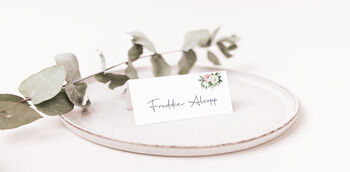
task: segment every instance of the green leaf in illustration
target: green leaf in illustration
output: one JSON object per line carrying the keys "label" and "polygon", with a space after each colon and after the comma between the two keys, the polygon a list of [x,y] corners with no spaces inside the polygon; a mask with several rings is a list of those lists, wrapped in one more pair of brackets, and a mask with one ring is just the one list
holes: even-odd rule
{"label": "green leaf in illustration", "polygon": [[65,87],[65,91],[70,101],[75,105],[83,108],[87,108],[91,103],[89,99],[86,99],[86,101],[84,101],[85,99],[85,95],[87,87],[87,84],[82,82],[83,83],[72,84],[74,83],[68,83]]}
{"label": "green leaf in illustration", "polygon": [[81,78],[81,75],[79,69],[79,64],[77,59],[75,55],[71,53],[64,53],[56,56],[55,59],[57,65],[63,65],[67,73],[66,77],[66,81],[69,82],[73,82]]}
{"label": "green leaf in illustration", "polygon": [[231,35],[233,36],[223,38],[221,39],[216,43],[220,50],[227,58],[232,57],[232,54],[230,54],[230,51],[235,50],[237,47],[236,40],[237,42],[237,37],[235,35]]}
{"label": "green leaf in illustration", "polygon": [[106,60],[104,55],[101,51],[97,49],[97,53],[101,60],[101,69],[104,71],[106,71]]}
{"label": "green leaf in illustration", "polygon": [[109,82],[109,88],[112,89],[113,89],[120,86],[124,85],[129,79],[129,77],[125,75],[116,74],[110,73],[99,73],[101,74],[97,74],[95,77],[96,80],[102,83],[106,83],[105,84]]}
{"label": "green leaf in illustration", "polygon": [[220,63],[217,56],[215,54],[208,50],[207,52],[207,56],[209,60],[210,61],[215,65],[220,65]]}
{"label": "green leaf in illustration", "polygon": [[[0,94],[0,101],[3,101],[16,102],[23,100],[25,100],[21,97],[16,95],[8,94]],[[26,102],[21,103],[23,104],[30,105]]]}
{"label": "green leaf in illustration", "polygon": [[191,49],[188,51],[183,51],[182,57],[181,58],[179,62],[178,61],[179,71],[178,73],[181,74],[187,74],[193,66],[195,63],[197,59],[196,53]]}
{"label": "green leaf in illustration", "polygon": [[140,32],[135,31],[133,32],[128,33],[133,36],[132,41],[134,44],[138,44],[141,45],[150,51],[156,53],[156,50],[153,44],[144,34]]}
{"label": "green leaf in illustration", "polygon": [[42,102],[50,99],[59,93],[61,89],[64,82],[64,80],[66,76],[66,71],[63,65],[56,65],[51,67],[50,67],[43,70],[37,73],[32,75],[22,82],[19,87],[19,91],[26,97],[32,98],[31,99],[31,100],[33,104],[38,104]]}
{"label": "green leaf in illustration", "polygon": [[201,29],[203,30],[196,30],[188,32],[185,37],[184,44],[182,48],[183,51],[189,51],[189,50],[194,48],[198,46],[205,47],[207,47],[208,40],[210,39],[210,32],[207,30]]}
{"label": "green leaf in illustration", "polygon": [[43,117],[29,106],[25,104],[7,101],[0,101],[0,130],[11,129],[19,127],[23,125],[28,124]]}
{"label": "green leaf in illustration", "polygon": [[52,99],[48,100],[34,106],[37,108],[38,112],[39,111],[47,115],[52,116],[65,114],[73,110],[74,106],[73,103],[71,103],[66,94],[64,89],[62,89],[59,94],[58,94],[54,97]]}
{"label": "green leaf in illustration", "polygon": [[151,59],[153,71],[154,76],[158,77],[161,76],[166,76],[171,74],[171,68],[170,66],[164,59],[160,54],[156,54],[151,56]]}
{"label": "green leaf in illustration", "polygon": [[136,69],[133,65],[132,62],[129,61],[127,64],[128,65],[126,69],[125,70],[125,74],[131,79],[136,79],[138,78],[138,74]]}

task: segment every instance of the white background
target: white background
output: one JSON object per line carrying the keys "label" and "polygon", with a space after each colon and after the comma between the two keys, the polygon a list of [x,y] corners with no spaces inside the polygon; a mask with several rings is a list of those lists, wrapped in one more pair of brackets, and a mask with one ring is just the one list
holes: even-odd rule
{"label": "white background", "polygon": [[[166,51],[180,48],[186,31],[194,29],[207,28],[212,30],[218,26],[223,26],[220,35],[237,34],[241,39],[234,59],[228,60],[221,59],[224,67],[262,76],[280,83],[295,92],[301,100],[302,108],[301,116],[289,131],[273,141],[251,149],[225,155],[197,158],[168,158],[133,154],[114,150],[93,144],[78,137],[66,129],[57,117],[46,118],[21,128],[7,131],[0,131],[0,172],[41,171],[165,171],[213,171],[275,171],[348,171],[349,149],[350,142],[349,137],[350,58],[349,46],[350,34],[350,1],[343,0],[315,1],[300,0],[280,1],[268,0],[262,1],[194,0],[114,1],[83,1],[65,0],[53,1],[35,0],[30,1],[0,0],[0,45],[1,55],[0,76],[1,80],[0,93],[18,93],[17,88],[21,81],[31,74],[54,64],[53,56],[63,52],[74,52],[79,58],[83,76],[98,70],[100,65],[95,51],[96,47],[104,52],[110,65],[123,61],[130,44],[129,37],[125,33],[129,31],[138,30],[144,32],[154,43],[159,51]],[[169,61],[177,61],[179,54],[166,56]],[[208,64],[203,54],[199,64]],[[149,64],[148,59],[139,64]]]}

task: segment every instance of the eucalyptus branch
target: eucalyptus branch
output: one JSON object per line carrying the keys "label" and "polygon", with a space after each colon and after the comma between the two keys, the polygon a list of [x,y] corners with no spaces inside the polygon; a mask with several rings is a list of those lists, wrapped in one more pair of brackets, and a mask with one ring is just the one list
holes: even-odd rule
{"label": "eucalyptus branch", "polygon": [[[82,78],[74,82],[74,84],[76,84],[87,79],[95,76],[99,74],[104,73],[104,72],[112,69],[116,67],[120,66],[124,64],[128,64],[128,61],[124,61],[124,62],[119,63],[115,65],[109,67],[104,70],[97,72],[88,76]],[[155,53],[158,54],[162,55],[176,53],[184,51],[182,50],[175,50],[171,51],[168,51],[160,53]],[[151,57],[153,54],[149,55],[146,55],[140,56],[140,58]]]}
{"label": "eucalyptus branch", "polygon": [[[72,53],[66,53],[60,54],[55,57],[56,65],[44,69],[32,75],[26,79],[20,84],[19,89],[23,97],[11,94],[0,94],[0,112],[3,116],[0,116],[0,130],[16,128],[34,121],[43,117],[37,111],[50,116],[62,115],[72,111],[75,105],[86,110],[92,102],[84,96],[88,85],[84,81],[95,76],[96,81],[107,84],[110,90],[123,85],[130,79],[137,79],[138,75],[137,70],[132,63],[141,58],[151,57],[152,69],[154,76],[166,76],[171,74],[171,67],[165,60],[162,55],[181,52],[182,55],[178,63],[178,74],[188,74],[197,60],[197,56],[194,50],[197,48],[204,48],[207,52],[207,59],[215,65],[220,65],[219,59],[216,55],[210,48],[220,28],[216,28],[211,34],[208,30],[197,30],[188,32],[185,37],[184,44],[181,49],[158,53],[152,42],[141,32],[131,32],[133,46],[128,50],[128,60],[118,63],[107,68],[106,60],[102,52],[98,50],[101,61],[102,70],[85,77],[81,77],[78,60],[76,56]],[[232,57],[231,51],[237,48],[235,36],[229,36],[218,40],[216,44],[223,55],[227,58]],[[125,64],[127,66],[123,74],[115,74],[107,71]],[[153,54],[142,55],[144,49],[149,50]],[[33,106],[28,105],[28,101],[32,102]],[[32,109],[34,105],[37,109]]]}
{"label": "eucalyptus branch", "polygon": [[[128,61],[124,61],[124,62],[119,63],[115,65],[113,65],[107,68],[106,69],[95,73],[82,78],[77,80],[72,83],[77,84],[87,79],[88,79],[97,75],[105,72],[122,65],[124,64],[128,64]],[[184,51],[182,50],[171,50],[173,51],[168,51],[160,53],[156,53],[162,55],[176,53]],[[21,103],[26,102],[31,100],[31,98],[25,98],[25,99],[17,101],[17,103]],[[140,56],[140,58],[151,57],[152,55],[152,54],[150,55],[146,55]],[[67,85],[66,84],[64,85],[63,86],[63,87]]]}

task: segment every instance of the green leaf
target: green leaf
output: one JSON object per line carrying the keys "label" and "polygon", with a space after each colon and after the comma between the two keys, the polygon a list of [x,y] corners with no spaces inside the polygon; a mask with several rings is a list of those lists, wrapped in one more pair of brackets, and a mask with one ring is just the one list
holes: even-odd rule
{"label": "green leaf", "polygon": [[211,35],[211,38],[209,39],[214,40],[216,36],[220,29],[220,27],[219,27],[215,29]]}
{"label": "green leaf", "polygon": [[237,49],[237,45],[235,43],[231,44],[228,48],[228,50],[233,50]]}
{"label": "green leaf", "polygon": [[97,53],[101,60],[101,69],[104,71],[106,71],[106,60],[104,55],[101,51],[97,49]]}
{"label": "green leaf", "polygon": [[128,64],[127,68],[125,69],[125,73],[128,77],[128,78],[132,79],[136,79],[138,78],[138,74],[136,69],[133,65],[132,62],[129,61]]}
{"label": "green leaf", "polygon": [[[21,97],[16,95],[8,94],[0,94],[0,101],[3,101],[16,102],[23,100],[25,100]],[[26,102],[21,103],[24,104],[25,104],[29,106],[30,105]]]}
{"label": "green leaf", "polygon": [[95,74],[95,79],[100,82],[105,84],[106,83],[110,81],[111,80],[110,73],[101,73],[96,75]]}
{"label": "green leaf", "polygon": [[189,50],[194,48],[198,46],[207,47],[208,40],[210,39],[210,34],[208,30],[201,29],[203,30],[196,30],[188,32],[185,37],[184,44],[182,48],[183,51],[189,51]]}
{"label": "green leaf", "polygon": [[207,54],[207,56],[209,60],[210,61],[215,65],[220,65],[220,63],[216,55],[210,51],[208,49]]}
{"label": "green leaf", "polygon": [[179,62],[178,61],[179,71],[178,73],[181,74],[187,74],[193,66],[195,63],[197,59],[196,53],[191,49],[188,51],[183,51],[182,57],[181,58]]}
{"label": "green leaf", "polygon": [[217,34],[220,29],[220,27],[219,27],[215,29],[211,35],[210,38],[207,43],[205,47],[209,47],[213,41],[214,41]]}
{"label": "green leaf", "polygon": [[65,87],[65,91],[70,101],[75,105],[83,108],[87,108],[91,103],[89,99],[86,100],[86,102],[84,102],[86,90],[87,88],[87,84],[82,82],[83,83],[72,84],[74,83],[68,83]]}
{"label": "green leaf", "polygon": [[38,113],[29,106],[22,103],[11,102],[7,101],[0,101],[0,128],[1,130],[10,129],[16,128],[26,124],[28,124],[38,119],[43,118]]}
{"label": "green leaf", "polygon": [[156,54],[151,56],[151,60],[153,69],[153,72],[154,76],[158,77],[161,76],[166,76],[171,74],[171,67],[169,65],[160,54]]}
{"label": "green leaf", "polygon": [[65,114],[73,110],[74,106],[73,103],[71,103],[66,94],[64,89],[62,89],[59,94],[58,94],[54,97],[52,99],[48,100],[34,106],[38,109],[37,110],[47,115],[52,116],[58,115]]}
{"label": "green leaf", "polygon": [[79,69],[79,64],[77,59],[75,55],[71,53],[64,53],[56,56],[55,59],[57,65],[63,65],[67,73],[66,77],[66,81],[69,82],[73,82],[81,78],[81,75]]}
{"label": "green leaf", "polygon": [[142,46],[138,44],[134,44],[129,50],[128,53],[128,57],[129,61],[134,61],[138,59],[143,52],[143,48]]}
{"label": "green leaf", "polygon": [[146,48],[150,51],[156,53],[156,50],[153,44],[143,33],[134,31],[135,32],[131,32],[128,34],[131,34],[133,38],[132,41],[134,44],[138,44],[141,45]]}
{"label": "green leaf", "polygon": [[[237,37],[234,35],[230,36],[232,37],[228,37],[220,39],[217,43],[217,45],[222,53],[228,58],[232,57],[233,56],[229,51],[235,50],[237,47],[236,40],[237,42]],[[229,44],[227,45],[224,44]]]}
{"label": "green leaf", "polygon": [[230,54],[228,48],[221,42],[217,42],[217,45],[221,52],[228,58],[232,57],[232,54]]}
{"label": "green leaf", "polygon": [[124,75],[109,73],[104,73],[106,74],[101,73],[96,75],[95,74],[95,79],[100,82],[102,83],[106,83],[110,82],[109,84],[109,88],[112,89],[116,88],[117,87],[121,86],[125,84],[129,78],[128,76]]}
{"label": "green leaf", "polygon": [[50,67],[43,70],[37,73],[32,75],[21,83],[19,89],[20,92],[26,97],[32,98],[31,99],[32,103],[34,104],[38,104],[42,102],[50,99],[59,93],[61,89],[64,82],[64,80],[66,76],[66,71],[63,65],[56,65],[51,67]]}

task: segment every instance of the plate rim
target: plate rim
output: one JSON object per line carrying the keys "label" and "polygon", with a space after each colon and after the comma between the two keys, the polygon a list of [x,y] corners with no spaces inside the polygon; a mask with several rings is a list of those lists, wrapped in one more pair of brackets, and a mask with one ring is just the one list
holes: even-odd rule
{"label": "plate rim", "polygon": [[[295,107],[291,118],[286,122],[272,130],[255,137],[238,141],[209,145],[196,146],[192,145],[188,146],[172,145],[164,145],[150,144],[133,142],[121,140],[104,136],[93,132],[89,130],[79,126],[68,119],[63,115],[59,115],[62,121],[74,128],[79,130],[82,132],[104,139],[115,142],[139,146],[142,146],[154,148],[159,148],[182,149],[200,149],[217,148],[221,147],[237,145],[254,141],[261,139],[274,134],[285,128],[288,129],[289,125],[299,116],[300,108],[300,102],[296,95],[291,91],[282,85],[270,80],[256,75],[238,71],[229,69],[223,67],[217,68],[219,67],[210,67],[198,65],[194,67],[199,68],[215,70],[226,70],[226,71],[238,73],[255,78],[257,78],[264,81],[269,82],[281,88],[289,94],[293,99],[295,103]],[[149,68],[149,66],[142,67],[138,67],[138,69],[142,69]],[[119,70],[115,70],[111,72],[121,71]],[[77,134],[81,137],[83,136]]]}

